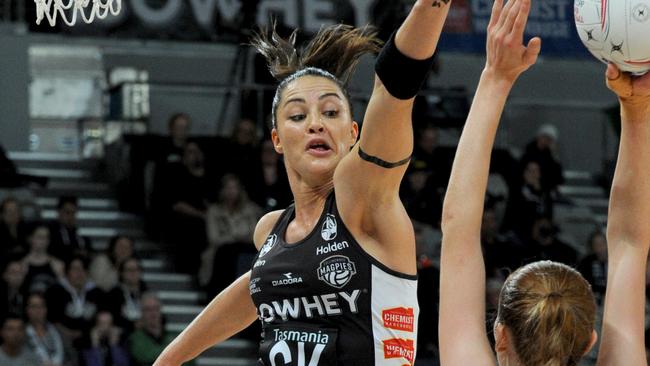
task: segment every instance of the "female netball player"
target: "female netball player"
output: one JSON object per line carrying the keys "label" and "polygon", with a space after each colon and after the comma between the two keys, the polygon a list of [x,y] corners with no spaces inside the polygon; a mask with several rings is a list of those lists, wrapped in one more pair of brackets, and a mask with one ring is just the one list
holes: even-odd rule
{"label": "female netball player", "polygon": [[[496,322],[494,327],[496,360],[485,330],[485,273],[480,241],[480,228],[490,161],[490,153],[506,98],[517,77],[535,63],[540,47],[540,40],[536,37],[523,47],[523,36],[531,0],[511,0],[504,8],[502,0],[496,0],[488,27],[487,60],[457,152],[443,210],[443,243],[441,263],[440,327],[441,365],[493,365],[564,366],[577,365],[584,354],[591,349],[597,338],[594,330],[595,306],[589,285],[576,271],[567,266],[552,262],[538,262],[522,267],[509,276],[501,291]],[[608,85],[619,97],[622,113],[622,131],[619,158],[611,196],[608,233],[609,257],[608,279],[601,345],[598,365],[645,365],[644,316],[646,260],[650,243],[650,226],[647,222],[650,212],[650,81],[650,74],[634,79],[610,65],[607,71]]]}
{"label": "female netball player", "polygon": [[273,125],[272,138],[276,152],[283,154],[294,202],[288,209],[267,214],[258,222],[253,239],[260,250],[251,270],[219,295],[161,355],[156,365],[176,365],[193,358],[206,348],[227,338],[248,326],[258,316],[262,323],[263,337],[260,347],[260,365],[410,365],[414,363],[418,313],[414,231],[398,196],[398,189],[412,151],[413,134],[411,120],[413,100],[432,64],[432,58],[451,0],[418,0],[393,38],[385,45],[376,62],[376,80],[358,143],[359,126],[352,118],[350,102],[344,84],[361,54],[378,49],[376,40],[368,31],[339,26],[323,29],[303,51],[295,51],[293,35],[287,42],[274,33],[271,38],[259,36],[252,42],[268,60],[271,72],[280,82],[272,108]]}

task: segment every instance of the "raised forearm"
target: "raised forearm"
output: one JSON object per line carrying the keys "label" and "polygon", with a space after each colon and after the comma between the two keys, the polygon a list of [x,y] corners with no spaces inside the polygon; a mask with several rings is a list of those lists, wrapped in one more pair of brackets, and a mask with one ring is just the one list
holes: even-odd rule
{"label": "raised forearm", "polygon": [[611,192],[608,231],[610,250],[617,250],[618,243],[627,243],[647,247],[650,240],[650,226],[647,221],[650,216],[650,96],[645,102],[621,100],[621,136],[617,166]]}
{"label": "raised forearm", "polygon": [[421,60],[426,59],[432,56],[436,48],[447,15],[451,4],[451,0],[418,0],[404,22],[399,29],[396,35],[396,45],[402,53],[411,58]]}
{"label": "raised forearm", "polygon": [[214,299],[192,322],[163,352],[154,365],[159,366],[177,366],[194,358],[209,347],[225,340],[250,325],[256,319],[256,310],[249,293],[248,283],[249,285],[250,271],[237,280]]}
{"label": "raised forearm", "polygon": [[443,232],[456,234],[466,233],[475,237],[479,237],[485,194],[489,172],[491,152],[499,122],[512,83],[495,77],[488,72],[484,72],[482,76],[459,143],[443,207]]}

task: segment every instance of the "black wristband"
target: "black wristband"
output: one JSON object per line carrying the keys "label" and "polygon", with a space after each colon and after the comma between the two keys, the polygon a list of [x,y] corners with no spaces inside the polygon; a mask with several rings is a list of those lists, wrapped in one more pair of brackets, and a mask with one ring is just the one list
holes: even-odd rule
{"label": "black wristband", "polygon": [[394,43],[396,32],[394,32],[377,57],[375,64],[375,71],[379,78],[390,94],[396,98],[404,100],[410,99],[416,96],[425,80],[433,65],[434,57],[423,60],[416,60],[408,57],[401,53]]}

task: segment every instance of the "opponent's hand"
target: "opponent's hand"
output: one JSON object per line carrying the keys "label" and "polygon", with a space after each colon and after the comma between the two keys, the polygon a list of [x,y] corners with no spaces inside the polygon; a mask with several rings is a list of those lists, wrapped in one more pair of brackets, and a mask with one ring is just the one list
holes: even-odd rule
{"label": "opponent's hand", "polygon": [[541,40],[538,36],[531,39],[525,47],[523,43],[524,33],[531,5],[530,0],[509,0],[507,4],[503,5],[504,0],[495,0],[493,7],[490,21],[487,30],[487,57],[485,71],[496,77],[513,83],[518,76],[535,63],[541,49]]}
{"label": "opponent's hand", "polygon": [[635,101],[650,100],[650,72],[647,73],[641,76],[634,76],[628,73],[621,72],[615,64],[609,64],[606,72],[607,82],[607,86],[623,100]]}
{"label": "opponent's hand", "polygon": [[606,73],[606,81],[608,88],[614,92],[619,98],[624,119],[628,121],[650,122],[650,71],[642,76],[634,76],[628,73],[622,72],[613,64],[609,64]]}

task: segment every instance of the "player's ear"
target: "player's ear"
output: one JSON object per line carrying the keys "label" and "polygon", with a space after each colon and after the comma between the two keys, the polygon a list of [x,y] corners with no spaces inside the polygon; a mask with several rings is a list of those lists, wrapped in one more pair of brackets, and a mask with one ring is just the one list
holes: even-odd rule
{"label": "player's ear", "polygon": [[274,147],[275,151],[280,154],[283,154],[283,148],[276,128],[273,128],[271,132],[271,137]]}

